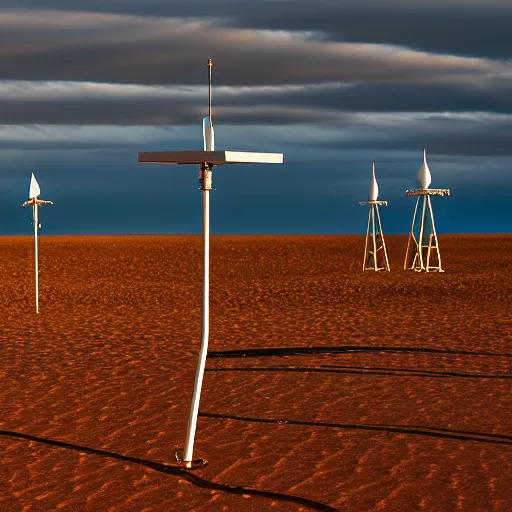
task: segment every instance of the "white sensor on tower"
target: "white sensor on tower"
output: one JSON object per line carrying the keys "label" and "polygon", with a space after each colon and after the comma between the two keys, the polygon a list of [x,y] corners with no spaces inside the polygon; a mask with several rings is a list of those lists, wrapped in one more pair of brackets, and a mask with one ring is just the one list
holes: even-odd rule
{"label": "white sensor on tower", "polygon": [[378,197],[379,190],[375,174],[375,164],[373,161],[372,166],[372,179],[370,188],[369,199],[371,201],[377,201]]}
{"label": "white sensor on tower", "polygon": [[423,161],[422,165],[418,171],[417,178],[420,184],[421,188],[426,189],[430,186],[432,180],[431,175],[426,159],[426,149],[424,149]]}

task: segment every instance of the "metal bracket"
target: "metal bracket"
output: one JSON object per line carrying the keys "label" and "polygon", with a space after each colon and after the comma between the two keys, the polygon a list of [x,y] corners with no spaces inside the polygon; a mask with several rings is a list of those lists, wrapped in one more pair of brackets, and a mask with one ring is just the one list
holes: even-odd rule
{"label": "metal bracket", "polygon": [[204,163],[206,164],[201,164],[199,171],[199,186],[200,190],[213,190],[213,166],[210,164]]}

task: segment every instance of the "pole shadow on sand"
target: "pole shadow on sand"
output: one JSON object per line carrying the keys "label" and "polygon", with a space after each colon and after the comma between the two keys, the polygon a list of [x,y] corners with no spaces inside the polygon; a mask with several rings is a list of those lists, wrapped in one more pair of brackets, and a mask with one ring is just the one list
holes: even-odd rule
{"label": "pole shadow on sand", "polygon": [[350,424],[306,421],[287,419],[255,418],[204,412],[200,412],[198,416],[216,419],[224,419],[248,422],[275,424],[302,425],[305,426],[333,428],[351,430],[356,430],[377,431],[398,434],[406,434],[442,438],[485,443],[500,444],[512,446],[512,436],[505,435],[484,433],[423,426],[392,425]]}
{"label": "pole shadow on sand", "polygon": [[266,498],[278,501],[294,503],[308,507],[313,510],[324,512],[336,512],[336,509],[322,503],[302,497],[280,493],[227,485],[213,482],[200,477],[177,466],[168,465],[144,459],[122,455],[114,452],[77,445],[18,432],[0,430],[0,436],[4,436],[36,442],[52,446],[127,462],[134,463],[165,474],[177,476],[186,480],[190,483],[196,486],[204,489],[215,490],[237,495],[249,495]]}
{"label": "pole shadow on sand", "polygon": [[291,366],[287,367],[283,366],[269,367],[239,367],[217,368],[207,368],[206,371],[211,372],[292,372],[317,373],[326,373],[347,374],[387,376],[410,377],[443,378],[451,378],[504,379],[512,379],[512,375],[499,375],[472,373],[451,372],[422,370],[403,368],[385,368],[363,367],[324,365],[320,365],[317,367],[299,367]]}
{"label": "pole shadow on sand", "polygon": [[[337,510],[328,505],[309,499],[287,494],[227,485],[209,481],[176,465],[168,465],[140,458],[128,456],[104,450],[87,447],[13,431],[0,430],[0,436],[22,439],[61,448],[137,464],[162,473],[180,477],[200,488],[219,491],[237,495],[249,495],[302,505],[314,510],[331,512]],[[306,421],[288,419],[256,418],[205,412],[199,412],[199,416],[206,418],[270,424],[281,424],[316,427],[415,435],[482,443],[488,443],[512,446],[512,436],[415,425],[394,425],[348,424]],[[329,354],[359,352],[383,352],[390,353],[411,352],[512,358],[512,354],[503,354],[488,352],[475,352],[451,349],[365,346],[351,346],[327,347],[290,347],[282,348],[230,350],[207,353],[209,358],[279,357],[294,355]],[[401,376],[434,377],[503,378],[508,379],[512,377],[507,375],[489,375],[409,369],[379,368],[363,368],[347,366],[322,365],[316,368],[290,367],[279,367],[213,368],[206,371],[290,371],[313,372],[354,373],[369,375],[394,375]]]}
{"label": "pole shadow on sand", "polygon": [[455,349],[427,348],[421,347],[363,346],[353,345],[355,346],[343,346],[335,347],[329,346],[307,347],[285,347],[262,349],[243,349],[219,351],[212,351],[208,352],[208,358],[234,358],[257,357],[278,357],[296,355],[333,354],[342,353],[371,352],[377,353],[379,352],[386,353],[424,353],[481,356],[499,357],[512,358],[512,354],[502,354],[494,352],[485,352],[467,351]]}
{"label": "pole shadow on sand", "polygon": [[[411,425],[349,424],[282,419],[242,417],[233,415],[203,412],[198,415],[203,417],[261,423],[298,425],[353,430],[377,431],[390,433],[415,435],[475,442],[508,445],[512,445],[512,436],[470,431],[457,430],[435,427]],[[512,354],[502,354],[490,352],[476,352],[452,349],[408,347],[350,346],[328,347],[291,347],[260,349],[246,349],[209,352],[208,357],[215,359],[229,359],[267,357],[281,357],[303,355],[351,353],[355,352],[386,353],[426,353],[471,356],[482,356],[511,358]],[[367,375],[409,377],[444,378],[512,379],[512,375],[504,375],[422,370],[423,369],[340,366],[334,365],[320,365],[316,367],[279,366],[271,367],[244,367],[210,368],[206,371],[215,372],[277,372],[332,373]]]}

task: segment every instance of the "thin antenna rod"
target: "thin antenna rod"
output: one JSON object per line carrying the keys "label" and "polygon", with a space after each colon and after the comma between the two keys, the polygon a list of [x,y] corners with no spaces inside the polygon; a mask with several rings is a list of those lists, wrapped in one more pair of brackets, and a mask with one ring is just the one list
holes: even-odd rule
{"label": "thin antenna rod", "polygon": [[210,127],[212,127],[212,68],[213,64],[212,63],[212,58],[208,59],[208,84],[209,90],[208,88],[209,102],[209,109],[208,111]]}

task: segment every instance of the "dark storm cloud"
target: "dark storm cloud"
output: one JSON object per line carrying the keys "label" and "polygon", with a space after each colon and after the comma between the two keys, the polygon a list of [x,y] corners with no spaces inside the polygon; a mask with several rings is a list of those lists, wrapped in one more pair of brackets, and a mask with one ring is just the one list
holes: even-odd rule
{"label": "dark storm cloud", "polygon": [[370,150],[377,152],[388,151],[412,151],[427,147],[431,153],[440,155],[483,156],[495,157],[500,156],[512,157],[512,116],[481,116],[475,115],[452,118],[448,116],[434,116],[422,118],[382,120],[375,119],[369,120],[367,124],[355,125],[351,130],[351,135],[349,139],[330,140],[325,143],[320,141],[315,144],[317,148],[335,149]]}
{"label": "dark storm cloud", "polygon": [[[234,149],[284,151],[286,164],[276,169],[256,169],[261,179],[255,181],[253,173],[225,168],[219,173],[217,197],[240,198],[240,190],[245,190],[240,213],[214,211],[216,232],[356,232],[360,226],[357,202],[366,196],[372,159],[376,161],[383,199],[403,198],[403,189],[414,187],[423,147],[427,147],[435,186],[454,186],[453,197],[443,203],[461,214],[451,231],[509,229],[508,217],[495,206],[506,204],[511,177],[512,103],[509,93],[512,87],[512,1],[489,0],[71,0],[1,0],[0,17],[0,149],[2,197],[15,197],[25,191],[31,171],[42,172],[44,186],[60,188],[61,199],[52,210],[58,232],[189,232],[201,229],[199,216],[192,224],[191,204],[199,206],[196,182],[197,170],[138,165],[136,151],[193,148],[202,146],[200,119],[206,112],[206,57],[214,58],[214,118],[218,145]],[[72,211],[77,193],[94,201],[94,215]],[[11,210],[4,210],[4,228],[16,233],[26,228],[13,228]],[[490,199],[473,202],[486,185]],[[405,231],[401,218],[396,221],[396,231]],[[155,192],[165,195],[165,200],[155,201]],[[470,211],[483,224],[473,224]],[[112,197],[118,198],[119,208],[112,207]]]}
{"label": "dark storm cloud", "polygon": [[172,0],[168,1],[142,0],[133,1],[93,0],[4,0],[3,6],[13,8],[54,9],[127,14],[141,16],[205,18],[215,18],[225,25],[236,27],[275,30],[306,31],[316,32],[322,37],[336,41],[361,42],[399,45],[431,52],[499,58],[505,59],[512,56],[512,3],[507,0],[424,0],[420,1],[400,0],[293,0]]}
{"label": "dark storm cloud", "polygon": [[[172,96],[168,98],[156,97],[132,97],[123,95],[121,86],[119,95],[104,95],[100,97],[89,97],[81,95],[71,98],[24,99],[0,98],[0,110],[3,124],[12,125],[120,125],[135,126],[198,125],[206,112],[206,90],[201,99]],[[320,108],[312,102],[302,105],[292,101],[281,101],[286,94],[276,95],[267,99],[264,94],[250,93],[243,98],[236,95],[217,95],[214,107],[215,118],[223,124],[236,125],[241,124],[248,125],[252,124],[281,125],[300,123],[333,122],[341,123],[344,114],[327,108]]]}
{"label": "dark storm cloud", "polygon": [[[156,100],[146,102],[105,100],[87,101],[37,102],[25,103],[27,102],[0,101],[0,109],[2,113],[2,123],[7,124],[86,125],[144,125],[148,126],[165,125],[182,125],[199,124],[207,110],[173,103],[166,104]],[[285,125],[287,124],[325,122],[337,120],[339,116],[327,111],[288,107],[268,106],[253,106],[237,109],[232,108],[224,109],[216,107],[214,112],[223,124],[257,124]]]}
{"label": "dark storm cloud", "polygon": [[[149,88],[144,94],[134,93],[122,85],[98,92],[87,87],[91,82],[146,84],[181,84],[187,86],[205,83],[205,48],[215,56],[215,108],[223,123],[276,124],[338,122],[343,112],[400,112],[471,111],[510,112],[511,102],[508,93],[512,84],[512,68],[506,63],[477,59],[435,55],[382,46],[327,43],[295,35],[213,27],[204,21],[181,21],[119,15],[75,12],[23,11],[0,11],[0,78],[25,81],[14,96],[0,84],[0,110],[5,124],[109,124],[132,125],[195,124],[204,111],[205,92],[190,94],[186,89],[178,90],[169,98],[158,88]],[[218,84],[252,87],[223,93]],[[64,81],[50,94],[48,90],[56,80]],[[84,81],[82,87],[66,81]]]}
{"label": "dark storm cloud", "polygon": [[204,62],[207,55],[214,58],[216,84],[245,85],[334,82],[357,83],[364,81],[410,84],[462,84],[474,81],[485,83],[501,79],[509,83],[512,71],[508,64],[477,59],[435,55],[391,47],[325,42],[286,33],[267,32],[263,33],[245,29],[214,27],[206,21],[183,21],[94,13],[42,11],[0,11],[0,79],[21,80],[67,80],[151,84],[204,84]]}
{"label": "dark storm cloud", "polygon": [[[246,87],[241,89],[220,87],[214,91],[214,112],[216,120],[222,124],[267,124],[286,125],[298,123],[331,123],[343,125],[345,120],[354,121],[347,113],[367,112],[451,112],[456,113],[476,111],[499,113],[512,113],[512,100],[508,89],[502,87],[454,86],[434,86],[367,83],[348,86],[329,84],[324,86],[268,88]],[[206,112],[206,89],[198,87],[191,92],[162,88],[144,88],[134,92],[130,86],[110,85],[98,92],[91,91],[80,83],[34,83],[29,87],[12,81],[7,89],[0,84],[0,110],[3,124],[89,125],[94,124],[127,125],[195,125]]]}
{"label": "dark storm cloud", "polygon": [[156,99],[141,101],[126,99],[98,99],[76,98],[75,100],[49,101],[24,101],[0,100],[0,107],[2,123],[9,125],[21,124],[26,125],[36,124],[55,125],[184,125],[201,120],[202,114],[196,106],[181,102],[166,103]]}
{"label": "dark storm cloud", "polygon": [[[196,125],[205,112],[205,54],[214,56],[214,104],[216,121],[222,125],[318,125],[341,131],[349,125],[357,136],[333,142],[331,147],[365,148],[372,144],[381,149],[417,147],[425,139],[450,154],[467,146],[471,152],[479,154],[508,154],[508,127],[494,119],[459,119],[453,130],[465,134],[466,125],[473,127],[465,140],[453,140],[452,149],[448,148],[451,133],[431,122],[427,131],[405,122],[388,124],[377,117],[358,115],[363,113],[482,112],[510,113],[512,106],[508,93],[512,84],[512,67],[506,62],[425,53],[390,46],[329,42],[299,34],[264,32],[215,24],[211,20],[154,18],[155,9],[173,7],[172,15],[193,16],[184,2],[147,2],[144,16],[124,15],[126,5],[134,15],[139,2],[104,2],[103,6],[116,5],[119,13],[14,10],[0,12],[0,78],[14,80],[0,84],[0,110],[3,124],[83,125]],[[269,9],[282,9],[288,2],[268,2]],[[305,9],[306,4],[299,0],[291,18]],[[188,8],[201,10],[200,2],[189,2]],[[228,5],[214,2],[220,15]],[[480,129],[487,131],[481,139],[474,138]],[[331,142],[317,141],[316,147],[329,146]],[[245,6],[249,11],[258,3],[249,1]],[[92,147],[103,147],[100,141],[91,140]],[[338,4],[328,3],[324,15]],[[482,5],[472,2],[470,9],[479,9]],[[309,140],[305,147],[314,148],[316,143]],[[440,8],[442,4],[433,2],[431,8]],[[42,4],[56,9],[60,4]],[[144,88],[128,84],[148,84]],[[156,83],[173,87],[155,87]],[[369,6],[371,1],[356,3]]]}
{"label": "dark storm cloud", "polygon": [[383,83],[365,83],[347,86],[331,84],[325,87],[299,89],[261,94],[248,91],[241,95],[219,97],[217,101],[219,105],[229,105],[242,109],[254,105],[301,107],[309,108],[312,113],[316,109],[327,112],[458,112],[484,111],[499,113],[512,113],[512,100],[509,89],[500,85],[484,87],[479,87],[476,83],[463,86],[389,84]]}
{"label": "dark storm cloud", "polygon": [[123,148],[134,147],[133,143],[118,141],[96,141],[92,142],[86,141],[38,140],[31,139],[25,140],[10,140],[3,137],[0,141],[0,150],[10,150],[39,151],[56,150],[60,151],[73,150],[94,150]]}
{"label": "dark storm cloud", "polygon": [[[236,149],[247,149],[247,143],[264,147],[269,151],[278,149],[286,154],[287,162],[339,162],[354,154],[357,160],[370,158],[374,155],[393,154],[396,159],[401,153],[418,152],[426,146],[433,154],[456,158],[473,156],[512,157],[512,115],[476,114],[472,115],[368,114],[345,114],[334,123],[317,124],[315,129],[308,125],[294,123],[287,128],[266,126],[246,127],[242,130],[238,127],[220,126],[217,132],[217,140],[225,147]],[[39,128],[13,127],[0,133],[0,149],[29,149],[33,150],[56,149],[81,149],[95,152],[119,148],[133,155],[140,150],[174,149],[199,147],[201,143],[201,130],[198,122],[197,126],[175,129],[144,127],[102,127],[101,131],[95,126],[77,128],[64,126]]]}

